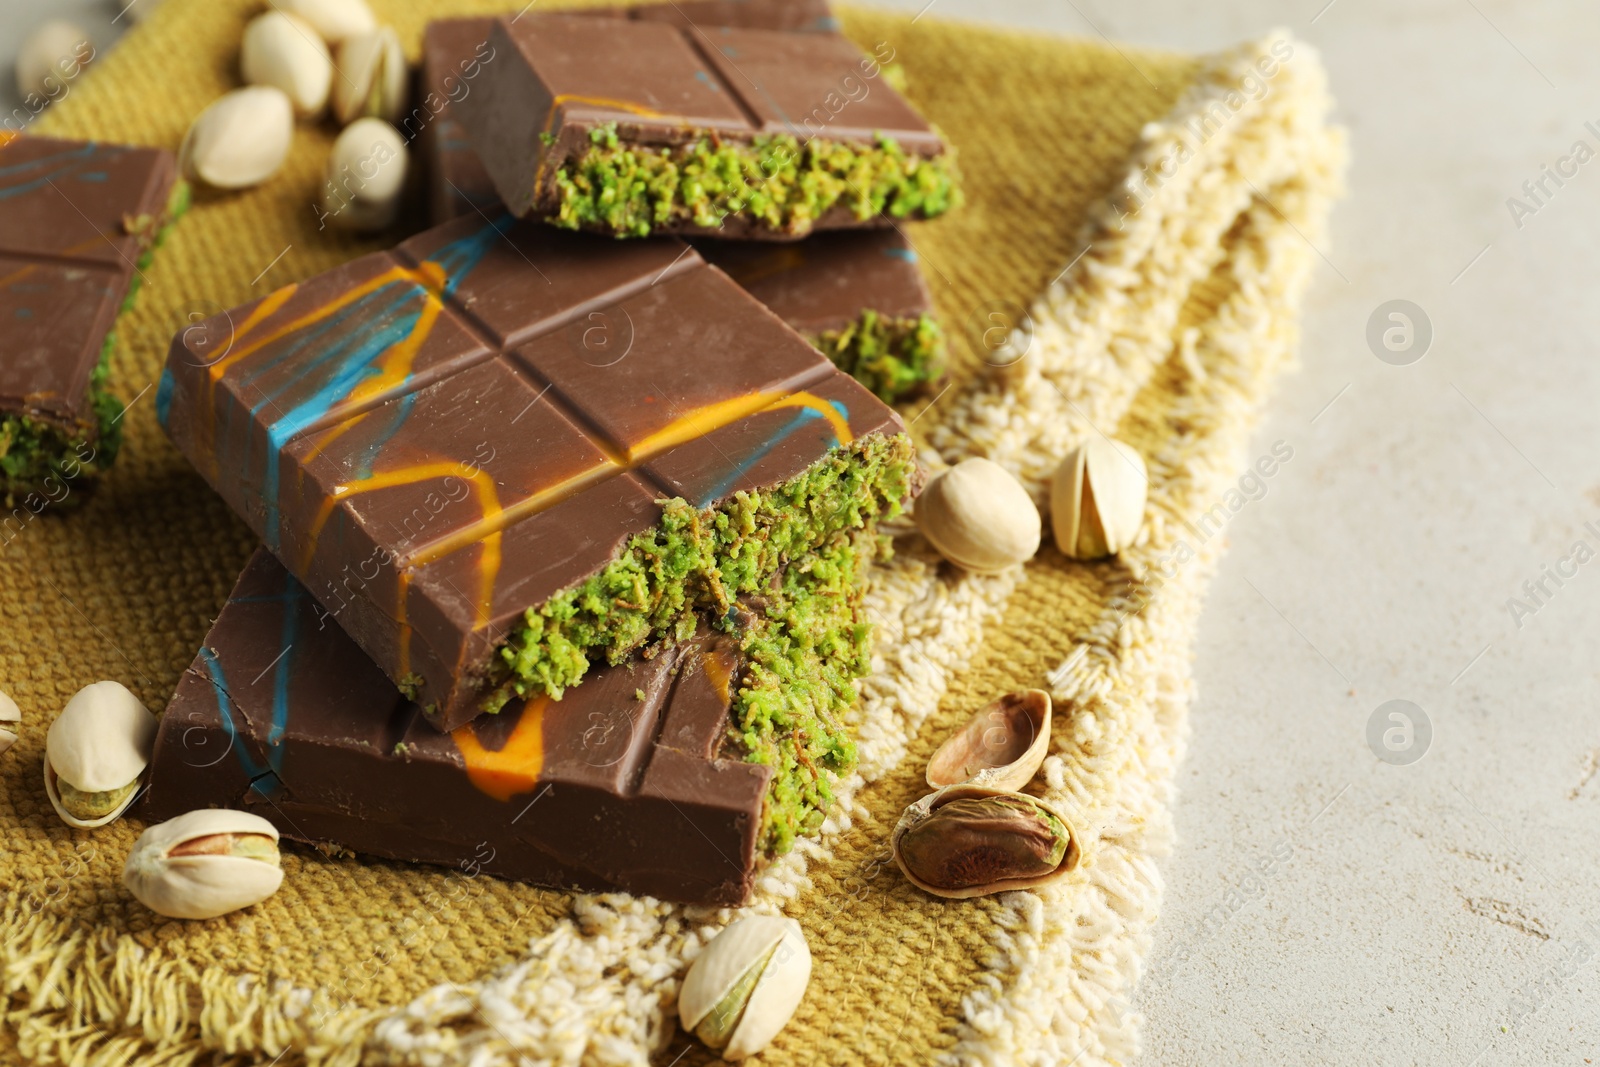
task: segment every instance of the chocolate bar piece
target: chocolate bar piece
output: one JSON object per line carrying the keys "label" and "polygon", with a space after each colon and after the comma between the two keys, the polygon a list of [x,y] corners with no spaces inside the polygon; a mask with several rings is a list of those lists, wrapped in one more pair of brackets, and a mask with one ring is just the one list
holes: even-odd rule
{"label": "chocolate bar piece", "polygon": [[[694,239],[695,247],[881,399],[890,402],[925,391],[943,374],[944,340],[932,313],[931,300],[910,242],[896,229],[825,232],[798,242],[781,243]],[[430,212],[436,224],[465,214],[494,218],[503,210],[494,186],[451,109],[450,101],[472,91],[472,82],[493,54],[487,39],[491,18],[437,20],[429,24],[424,34],[421,103],[411,120],[428,175]],[[637,17],[700,17],[691,7],[715,7],[717,17],[747,19],[740,25],[803,26],[819,30],[832,22],[823,3],[778,4],[768,0],[715,0],[703,5],[654,4],[628,9]]]}
{"label": "chocolate bar piece", "polygon": [[175,337],[156,402],[158,417],[180,449],[371,657],[443,730],[454,728],[516,695],[560,694],[598,660],[621,663],[637,650],[685,633],[698,612],[725,615],[743,595],[770,596],[769,584],[796,559],[871,532],[880,516],[896,514],[918,482],[911,445],[897,416],[694,251],[676,241],[605,242],[529,224],[464,218],[220,316]]}
{"label": "chocolate bar piece", "polygon": [[911,244],[897,229],[820,233],[799,242],[775,243],[697,239],[694,246],[702,255],[806,337],[836,364],[887,403],[928,391],[944,374],[944,339],[932,313],[931,299]]}
{"label": "chocolate bar piece", "polygon": [[[436,225],[468,213],[481,212],[492,219],[504,210],[493,183],[450,106],[472,92],[478,76],[497,54],[488,41],[495,20],[489,16],[432,20],[424,30],[418,106],[400,123],[402,133],[419,144],[428,176],[430,219]],[[837,33],[839,25],[826,0],[689,0],[636,6],[577,9],[566,14],[668,23],[686,29],[752,28],[794,32]]]}
{"label": "chocolate bar piece", "polygon": [[541,696],[445,734],[435,731],[340,628],[325,622],[308,592],[264,549],[254,555],[162,717],[143,816],[160,820],[203,807],[229,807],[259,813],[292,839],[400,860],[445,864],[551,887],[595,891],[619,889],[684,902],[738,906],[747,898],[758,862],[757,837],[772,768],[721,756],[729,734],[730,683],[741,667],[731,639],[704,634],[657,656],[599,670],[559,702]]}
{"label": "chocolate bar piece", "polygon": [[0,133],[0,490],[9,508],[20,498],[67,500],[73,485],[87,484],[111,466],[119,447],[122,406],[106,388],[113,327],[134,296],[152,250],[187,203],[187,189],[177,178],[173,157],[162,150]]}
{"label": "chocolate bar piece", "polygon": [[772,239],[798,238],[813,230],[889,226],[894,219],[942,215],[956,198],[954,168],[942,139],[881,76],[890,51],[868,58],[840,34],[676,25],[663,21],[527,13],[495,21],[488,40],[497,58],[455,108],[502,200],[514,214],[540,217],[560,226],[631,237],[664,232]]}

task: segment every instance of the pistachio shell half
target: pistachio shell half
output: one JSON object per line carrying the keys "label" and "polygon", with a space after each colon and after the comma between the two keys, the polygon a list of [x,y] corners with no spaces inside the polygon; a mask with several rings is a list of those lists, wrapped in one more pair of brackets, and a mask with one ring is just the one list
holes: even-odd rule
{"label": "pistachio shell half", "polygon": [[136,899],[160,915],[185,919],[208,919],[264,901],[278,889],[282,881],[277,829],[260,816],[228,809],[201,809],[147,828],[135,843],[124,866],[123,882]]}
{"label": "pistachio shell half", "polygon": [[898,865],[911,883],[936,896],[959,899],[1042,886],[1065,876],[1077,867],[1082,854],[1076,831],[1066,818],[1044,802],[1024,794],[966,784],[944,788],[907,807],[892,835],[891,846]]}
{"label": "pistachio shell half", "polygon": [[801,929],[795,920],[754,914],[738,920],[719,933],[691,964],[678,998],[681,1025],[728,1060],[740,1060],[765,1048],[790,1019],[804,995],[811,973],[811,956]]}
{"label": "pistachio shell half", "polygon": [[935,549],[949,561],[977,574],[994,573],[1030,559],[1039,548],[1042,526],[1039,510],[1019,481],[1008,470],[985,458],[970,458],[932,477],[916,503],[915,516],[919,528]]}
{"label": "pistachio shell half", "polygon": [[938,788],[964,783],[1002,790],[1016,790],[1027,784],[1039,768],[1049,748],[1052,702],[1049,693],[1036,688],[1007,693],[981,708],[961,730],[945,741],[930,759],[925,775],[929,785]]}
{"label": "pistachio shell half", "polygon": [[158,722],[131,692],[116,681],[101,681],[82,688],[69,702],[47,731],[44,777],[47,796],[60,817],[70,825],[84,829],[105,825],[120,815],[132,801],[151,754]]}
{"label": "pistachio shell half", "polygon": [[1142,524],[1148,491],[1148,470],[1140,454],[1126,443],[1095,435],[1067,456],[1052,477],[1050,498],[1053,532],[1059,550],[1071,559],[1097,559],[1117,554],[1133,542]]}

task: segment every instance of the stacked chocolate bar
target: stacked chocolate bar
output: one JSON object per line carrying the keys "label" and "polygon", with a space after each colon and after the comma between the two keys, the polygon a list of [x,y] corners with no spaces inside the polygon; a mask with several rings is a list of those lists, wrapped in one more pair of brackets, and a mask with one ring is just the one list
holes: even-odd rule
{"label": "stacked chocolate bar", "polygon": [[[443,41],[470,90],[453,98],[474,157],[442,121],[433,127],[434,169],[452,190],[433,202],[450,219],[416,237],[234,310],[175,338],[155,404],[168,435],[264,541],[163,716],[146,813],[159,818],[208,804],[258,811],[291,837],[409,861],[460,863],[535,883],[720,903],[742,902],[763,860],[819,826],[855,750],[846,724],[870,655],[861,599],[868,567],[885,548],[876,524],[900,512],[921,481],[900,417],[801,334],[826,337],[833,269],[861,270],[855,297],[903,266],[887,216],[937,213],[950,203],[949,168],[937,138],[887,85],[830,141],[778,126],[773,110],[832,87],[841,61],[866,62],[811,9],[787,6],[779,29],[704,28],[696,16],[751,19],[755,3],[720,2],[584,17],[533,15],[429,27],[429,63]],[[595,177],[649,170],[652,205],[612,216]],[[656,235],[698,229],[741,235],[738,249]],[[763,192],[757,177],[784,152],[794,173]],[[827,193],[831,167],[867,188]],[[733,88],[735,62],[758,89]],[[852,230],[791,241],[814,227]]]}

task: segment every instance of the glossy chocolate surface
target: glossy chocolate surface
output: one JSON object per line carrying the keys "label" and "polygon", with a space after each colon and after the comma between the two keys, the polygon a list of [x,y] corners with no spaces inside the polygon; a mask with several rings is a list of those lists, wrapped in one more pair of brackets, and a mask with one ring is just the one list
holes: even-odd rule
{"label": "glossy chocolate surface", "polygon": [[650,659],[598,670],[559,702],[541,697],[444,734],[434,730],[338,626],[326,623],[308,592],[264,549],[253,557],[162,717],[143,816],[156,821],[202,807],[230,807],[260,813],[291,839],[395,859],[460,866],[475,862],[485,873],[552,887],[593,891],[620,889],[685,902],[737,905],[748,896],[756,862],[756,838],[771,770],[719,755],[728,734],[729,682],[739,667],[730,641],[705,635]]}
{"label": "glossy chocolate surface", "polygon": [[176,177],[172,157],[160,150],[0,133],[0,412],[30,415],[84,433],[95,428],[87,396],[91,374],[137,270],[137,261],[154,236],[154,224],[139,225],[140,215],[160,220]]}
{"label": "glossy chocolate surface", "polygon": [[180,448],[395,684],[410,688],[446,730],[472,719],[490,655],[523,612],[604,568],[629,537],[657,524],[662,499],[679,496],[707,508],[742,490],[769,487],[801,474],[834,448],[868,434],[900,432],[897,417],[691,248],[674,240],[610,242],[534,224],[464,218],[188,329],[175,338],[156,401],[158,416]]}
{"label": "glossy chocolate surface", "polygon": [[[517,215],[550,213],[557,207],[556,171],[589,148],[591,131],[614,122],[620,142],[643,147],[675,146],[709,136],[728,141],[748,141],[764,134],[789,134],[804,142],[814,139],[865,145],[887,136],[909,154],[936,156],[945,150],[939,136],[879,74],[877,65],[839,33],[684,24],[683,17],[623,20],[531,12],[494,21],[487,41],[498,57],[475,89],[454,107],[503,202]],[[812,223],[816,229],[887,226],[885,218],[858,219],[838,204]],[[722,220],[722,235],[738,238],[752,232],[750,221],[735,213]],[[704,232],[701,226],[673,221],[666,228]]]}
{"label": "glossy chocolate surface", "polygon": [[797,242],[758,242],[694,239],[696,250],[798,331],[809,336],[847,327],[869,309],[889,318],[914,318],[932,311],[932,300],[912,244],[896,229],[822,232]]}

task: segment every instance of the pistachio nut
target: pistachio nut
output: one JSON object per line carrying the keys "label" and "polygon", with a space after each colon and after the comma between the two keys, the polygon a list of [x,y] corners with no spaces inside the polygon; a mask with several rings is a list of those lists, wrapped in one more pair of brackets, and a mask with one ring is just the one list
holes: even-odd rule
{"label": "pistachio nut", "polygon": [[933,477],[916,503],[916,523],[935,549],[949,561],[975,573],[994,573],[1031,558],[1039,547],[1043,525],[1037,507],[1017,479],[1001,466],[985,458],[970,458]]}
{"label": "pistachio nut", "polygon": [[965,783],[1003,790],[1017,790],[1031,780],[1049,750],[1052,698],[1044,690],[1028,689],[1006,694],[980,708],[962,729],[945,741],[930,759],[925,775],[929,785],[938,788]]}
{"label": "pistachio nut", "polygon": [[240,68],[245,83],[277,87],[287,95],[298,117],[313,117],[324,111],[333,80],[332,58],[322,39],[311,26],[295,16],[278,11],[269,11],[251,20],[244,32],[241,48]]}
{"label": "pistachio nut", "polygon": [[185,919],[213,918],[261,902],[278,890],[283,878],[278,847],[279,834],[272,824],[257,815],[228,809],[200,809],[147,828],[136,841],[124,865],[123,882],[135,898],[160,915]]}
{"label": "pistachio nut", "polygon": [[335,118],[343,125],[362,117],[377,117],[392,123],[398,121],[405,107],[408,70],[398,33],[391,27],[384,26],[345,38],[337,47],[337,73],[332,88],[332,102]]}
{"label": "pistachio nut", "polygon": [[119,816],[133,800],[150,757],[157,728],[157,720],[128,689],[116,681],[102,681],[86,686],[74,695],[47,731],[44,777],[47,796],[60,817],[72,827],[91,828],[107,824]]}
{"label": "pistachio nut", "polygon": [[321,197],[323,217],[339,228],[367,232],[381,230],[391,225],[399,212],[408,166],[408,152],[403,138],[387,121],[375,118],[361,118],[347,126],[336,140],[329,158],[327,177]]}
{"label": "pistachio nut", "polygon": [[720,932],[692,962],[677,1000],[681,1024],[709,1047],[720,1051],[725,1060],[739,1060],[763,1050],[793,1015],[805,993],[811,970],[811,956],[802,931],[795,920],[772,916],[754,915],[739,919]]}
{"label": "pistachio nut", "polygon": [[1053,476],[1050,497],[1053,530],[1057,546],[1068,558],[1096,559],[1117,554],[1133,542],[1142,524],[1148,490],[1148,472],[1143,458],[1128,444],[1096,435],[1066,457]]}
{"label": "pistachio nut", "polygon": [[939,790],[907,808],[894,831],[890,842],[897,863],[910,882],[934,896],[960,899],[1040,886],[1064,877],[1076,867],[1082,854],[1075,829],[1066,818],[1042,801],[1029,795],[962,783]]}
{"label": "pistachio nut", "polygon": [[12,724],[20,723],[20,712],[14,700],[4,693],[0,691],[0,755],[8,750],[18,739],[17,733],[11,728]]}
{"label": "pistachio nut", "polygon": [[19,95],[25,100],[34,95],[53,99],[60,95],[63,84],[75,77],[95,53],[84,30],[72,23],[61,20],[50,20],[40,25],[22,44],[17,54],[15,73]]}
{"label": "pistachio nut", "polygon": [[335,45],[350,37],[375,30],[379,24],[365,0],[274,0],[273,8],[305,20],[329,45]]}
{"label": "pistachio nut", "polygon": [[242,189],[261,183],[280,170],[288,153],[293,134],[293,106],[288,96],[277,87],[261,85],[242,88],[226,93],[202,112],[191,125],[180,147],[178,164],[183,177],[221,189]]}

